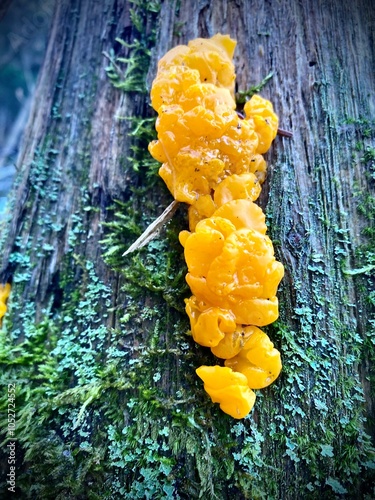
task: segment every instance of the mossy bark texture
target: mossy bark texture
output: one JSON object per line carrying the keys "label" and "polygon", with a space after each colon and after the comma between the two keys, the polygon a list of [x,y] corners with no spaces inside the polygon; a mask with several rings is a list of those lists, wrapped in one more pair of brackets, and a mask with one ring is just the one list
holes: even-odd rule
{"label": "mossy bark texture", "polygon": [[[9,218],[1,233],[1,281],[12,282],[12,292],[0,336],[1,392],[1,489],[6,495],[8,471],[7,431],[8,383],[16,385],[16,490],[20,498],[82,499],[203,498],[233,499],[374,498],[374,396],[375,324],[374,253],[375,183],[375,49],[374,42],[375,12],[371,0],[266,1],[137,0],[57,1],[47,51],[18,162],[18,175],[9,204]],[[199,365],[218,363],[208,349],[193,344],[182,300],[190,294],[183,279],[186,270],[177,232],[187,227],[186,208],[181,206],[160,237],[138,252],[122,258],[122,253],[172,200],[148,154],[147,144],[154,136],[154,117],[148,94],[158,60],[168,49],[197,37],[209,37],[218,32],[228,33],[238,41],[235,58],[239,91],[257,85],[273,70],[273,77],[260,93],[273,102],[281,127],[294,133],[292,138],[278,136],[267,156],[268,176],[260,202],[267,215],[269,233],[286,272],[279,291],[280,319],[266,330],[284,359],[282,375],[268,390],[258,391],[255,408],[245,420],[235,421],[210,402],[194,372]]]}

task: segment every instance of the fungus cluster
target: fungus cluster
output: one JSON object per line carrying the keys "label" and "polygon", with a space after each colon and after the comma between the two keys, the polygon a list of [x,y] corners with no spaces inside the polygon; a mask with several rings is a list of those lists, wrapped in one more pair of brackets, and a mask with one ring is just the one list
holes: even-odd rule
{"label": "fungus cluster", "polygon": [[210,348],[214,355],[225,360],[225,366],[201,366],[196,370],[213,402],[219,402],[222,410],[235,418],[244,418],[253,407],[255,400],[253,389],[263,389],[276,379],[281,369],[280,355],[266,334],[259,328],[276,320],[278,316],[277,288],[284,272],[282,264],[275,259],[272,242],[266,234],[265,217],[260,207],[254,203],[259,196],[266,172],[266,163],[262,155],[268,150],[277,133],[278,121],[271,103],[256,94],[244,105],[244,119],[237,114],[234,93],[235,74],[232,59],[236,43],[227,35],[218,34],[210,39],[197,39],[169,51],[159,62],[157,75],[152,85],[151,96],[152,105],[158,113],[156,125],[158,139],[150,143],[149,150],[153,157],[162,163],[159,173],[175,199],[189,205],[189,231],[181,231],[180,238],[188,268],[186,279],[193,294],[186,302],[186,311],[189,316],[193,338],[199,344]]}
{"label": "fungus cluster", "polygon": [[8,283],[4,284],[0,284],[0,321],[5,314],[7,309],[6,303],[11,291],[11,285]]}

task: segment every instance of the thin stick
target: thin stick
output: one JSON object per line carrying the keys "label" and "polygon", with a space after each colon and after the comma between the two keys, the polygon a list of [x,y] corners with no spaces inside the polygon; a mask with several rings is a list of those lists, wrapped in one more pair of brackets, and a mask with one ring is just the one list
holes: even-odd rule
{"label": "thin stick", "polygon": [[[175,199],[154,222],[150,224],[142,234],[128,249],[123,255],[123,257],[146,245],[153,239],[158,235],[161,229],[173,216],[179,204]],[[277,134],[285,137],[293,137],[293,133],[279,128],[278,127]]]}
{"label": "thin stick", "polygon": [[293,138],[293,133],[289,131],[287,131],[283,129],[278,128],[277,132],[277,136],[278,135],[291,138],[292,136]]}
{"label": "thin stick", "polygon": [[161,229],[173,216],[177,209],[179,202],[174,200],[155,221],[150,224],[142,234],[128,249],[123,255],[123,257],[142,247],[146,245],[154,238],[158,235]]}

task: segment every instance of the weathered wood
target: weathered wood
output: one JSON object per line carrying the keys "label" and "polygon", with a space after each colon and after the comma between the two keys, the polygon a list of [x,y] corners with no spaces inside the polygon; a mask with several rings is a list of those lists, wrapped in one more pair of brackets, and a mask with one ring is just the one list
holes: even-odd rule
{"label": "weathered wood", "polygon": [[[13,280],[13,291],[1,341],[2,384],[17,381],[19,490],[44,498],[332,498],[346,492],[350,498],[374,497],[374,453],[371,440],[375,436],[373,379],[374,345],[373,230],[374,219],[375,55],[373,39],[375,12],[370,0],[349,1],[174,1],[132,3],[116,0],[98,2],[65,0],[57,3],[48,48],[18,163],[19,176],[14,189],[10,221],[2,236],[1,280]],[[245,90],[275,72],[261,94],[273,102],[282,128],[293,132],[293,138],[278,136],[266,158],[270,167],[260,202],[265,211],[278,258],[287,271],[280,290],[280,320],[267,331],[282,354],[284,366],[281,377],[269,390],[259,391],[255,409],[245,421],[235,422],[209,402],[193,370],[200,364],[215,364],[214,356],[191,341],[183,308],[185,266],[176,234],[186,225],[186,213],[181,208],[162,236],[125,263],[120,256],[142,231],[172,201],[151,163],[139,166],[150,129],[148,94],[114,87],[105,70],[110,56],[120,72],[131,66],[115,57],[147,57],[146,52],[135,48],[135,39],[152,49],[146,81],[150,88],[158,59],[175,44],[226,32],[238,41],[235,57],[238,90]],[[117,36],[132,46],[123,46]]]}

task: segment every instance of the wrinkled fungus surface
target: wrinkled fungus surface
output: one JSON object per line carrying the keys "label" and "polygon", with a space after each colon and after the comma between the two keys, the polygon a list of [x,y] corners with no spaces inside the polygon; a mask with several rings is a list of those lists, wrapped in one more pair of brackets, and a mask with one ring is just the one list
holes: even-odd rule
{"label": "wrinkled fungus surface", "polygon": [[270,102],[257,95],[253,96],[245,105],[246,119],[241,119],[236,112],[236,105],[233,94],[235,75],[232,60],[235,42],[226,35],[218,34],[208,40],[200,39],[190,42],[188,46],[177,46],[160,60],[157,75],[151,90],[151,102],[158,115],[156,126],[158,139],[150,143],[149,150],[153,157],[163,163],[159,173],[176,200],[185,202],[193,205],[200,196],[210,195],[212,190],[216,190],[219,183],[233,174],[255,173],[262,182],[264,180],[265,164],[260,155],[268,149],[277,131],[278,121]]}
{"label": "wrinkled fungus surface", "polygon": [[11,285],[8,283],[4,284],[0,284],[0,320],[5,314],[7,310],[7,306],[6,303],[11,291]]}
{"label": "wrinkled fungus surface", "polygon": [[218,34],[209,39],[198,38],[189,42],[187,46],[178,46],[169,51],[158,63],[158,72],[151,89],[151,102],[158,115],[156,126],[158,138],[149,145],[150,154],[162,164],[159,172],[174,198],[189,205],[189,231],[181,231],[180,238],[188,268],[186,279],[193,294],[186,302],[186,311],[189,316],[192,336],[198,344],[211,348],[212,353],[225,361],[225,366],[201,367],[196,370],[213,402],[220,404],[220,408],[234,418],[244,418],[251,410],[255,401],[255,393],[251,390],[266,387],[276,379],[281,369],[280,353],[276,350],[267,335],[258,328],[276,320],[278,316],[277,288],[284,273],[283,265],[275,259],[273,245],[267,233],[264,213],[255,202],[259,196],[266,174],[266,163],[262,155],[268,150],[277,133],[278,119],[270,102],[256,94],[245,103],[243,120],[237,113],[234,96],[235,74],[232,60],[236,42],[227,35]]}
{"label": "wrinkled fungus surface", "polygon": [[226,413],[237,419],[244,418],[251,410],[255,402],[255,394],[248,386],[246,377],[242,374],[234,371],[228,367],[214,366],[201,366],[196,371],[198,376],[203,380],[205,389],[214,403],[219,403],[222,410]]}

